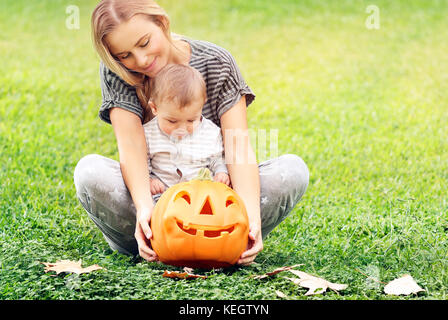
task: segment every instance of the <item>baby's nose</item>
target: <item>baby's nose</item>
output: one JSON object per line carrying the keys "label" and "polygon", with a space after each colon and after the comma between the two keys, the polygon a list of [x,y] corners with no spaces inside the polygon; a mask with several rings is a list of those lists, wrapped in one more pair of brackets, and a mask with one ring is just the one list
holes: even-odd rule
{"label": "baby's nose", "polygon": [[186,128],[184,128],[180,127],[176,129],[171,133],[177,136],[183,137],[184,136],[188,134],[188,130],[187,132]]}

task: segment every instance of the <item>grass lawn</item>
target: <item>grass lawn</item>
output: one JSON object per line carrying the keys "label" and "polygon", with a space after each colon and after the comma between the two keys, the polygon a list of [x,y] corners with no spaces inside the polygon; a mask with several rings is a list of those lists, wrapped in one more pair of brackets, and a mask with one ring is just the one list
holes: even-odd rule
{"label": "grass lawn", "polygon": [[[102,122],[97,115],[101,99],[97,58],[90,39],[90,14],[98,1],[22,0],[1,0],[0,5],[0,280],[0,299],[279,299],[274,291],[279,290],[292,299],[448,299],[448,221],[447,216],[448,156],[448,2],[441,0],[297,1],[239,0],[160,0],[172,20],[172,31],[194,38],[208,40],[226,48],[234,55],[246,80],[258,97],[248,110],[249,124],[252,130],[278,128],[279,154],[293,153],[302,157],[309,167],[311,176],[309,187],[304,197],[291,214],[264,242],[264,249],[250,267],[201,272],[209,277],[190,281],[162,278],[163,271],[177,269],[114,253],[76,199],[72,173],[78,160],[89,152],[119,159],[112,127]],[[261,274],[279,267],[300,263],[305,264],[298,269],[334,282],[349,284],[346,290],[309,297],[304,295],[306,291],[279,275],[263,280],[251,279],[250,275]],[[51,276],[40,262],[53,262],[60,259],[83,260],[83,266],[98,264],[107,269],[88,274]],[[384,283],[409,273],[425,291],[417,295],[394,297],[383,293]],[[80,8],[80,29],[67,29],[66,7],[73,4]],[[380,29],[369,30],[365,25],[370,3],[380,8]]]}

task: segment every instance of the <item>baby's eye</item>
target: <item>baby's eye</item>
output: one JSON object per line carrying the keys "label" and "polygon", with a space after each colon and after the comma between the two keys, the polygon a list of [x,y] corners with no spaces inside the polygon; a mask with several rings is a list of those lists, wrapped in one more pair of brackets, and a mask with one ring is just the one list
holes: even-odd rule
{"label": "baby's eye", "polygon": [[178,121],[173,120],[169,120],[167,121],[173,124],[177,122]]}
{"label": "baby's eye", "polygon": [[188,120],[189,123],[192,123],[196,121],[197,120]]}

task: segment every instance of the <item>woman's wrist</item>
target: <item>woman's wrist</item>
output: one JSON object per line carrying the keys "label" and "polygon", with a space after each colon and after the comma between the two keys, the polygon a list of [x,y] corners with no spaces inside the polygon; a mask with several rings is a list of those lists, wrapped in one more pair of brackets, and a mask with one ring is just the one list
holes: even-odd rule
{"label": "woman's wrist", "polygon": [[154,206],[152,199],[150,199],[152,200],[138,205],[135,205],[137,213],[137,215],[147,212],[151,212]]}

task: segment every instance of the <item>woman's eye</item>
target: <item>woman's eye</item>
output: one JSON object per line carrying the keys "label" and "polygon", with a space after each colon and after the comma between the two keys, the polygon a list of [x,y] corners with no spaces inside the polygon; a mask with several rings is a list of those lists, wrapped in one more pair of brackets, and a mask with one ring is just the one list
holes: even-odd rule
{"label": "woman's eye", "polygon": [[129,54],[125,55],[127,56],[121,56],[120,60],[121,59],[127,59],[129,56]]}
{"label": "woman's eye", "polygon": [[149,43],[149,38],[144,44],[139,47],[146,47]]}

